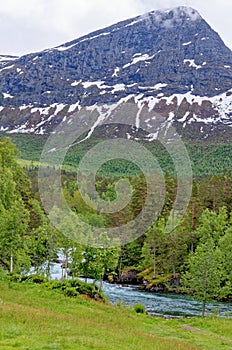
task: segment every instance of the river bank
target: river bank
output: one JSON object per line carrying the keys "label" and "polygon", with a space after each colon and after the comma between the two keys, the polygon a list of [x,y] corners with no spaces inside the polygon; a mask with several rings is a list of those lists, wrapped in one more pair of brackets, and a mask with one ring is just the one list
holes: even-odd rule
{"label": "river bank", "polygon": [[133,350],[137,349],[158,350],[224,350],[232,348],[232,321],[228,319],[220,319],[216,317],[206,317],[204,320],[198,317],[166,320],[162,318],[152,317],[142,314],[136,314],[132,308],[126,308],[118,304],[117,306],[88,299],[78,296],[74,298],[67,297],[55,290],[50,290],[42,285],[38,285],[27,283],[12,283],[10,289],[7,282],[0,281],[0,327],[1,331],[0,348],[12,350],[16,348],[21,349],[27,348],[36,350],[47,349],[60,350],[64,349],[77,350],[99,349],[104,350]]}
{"label": "river bank", "polygon": [[[163,293],[158,293],[150,292],[139,289],[139,286],[129,285],[112,284],[104,281],[103,286],[103,291],[105,294],[113,304],[122,303],[130,306],[134,304],[139,303],[144,305],[148,314],[158,314],[164,316],[182,316],[187,317],[200,316],[202,306],[200,301],[188,296],[179,294]],[[207,303],[206,311],[208,315],[218,315],[222,317],[232,317],[232,303],[212,302],[214,303]]]}
{"label": "river bank", "polygon": [[[138,280],[133,279],[133,284],[130,283],[131,279],[135,276],[134,271],[129,280],[125,275],[123,281],[114,281],[115,283],[104,281],[103,284],[103,291],[104,293],[112,304],[124,304],[128,306],[131,306],[137,303],[143,304],[146,308],[146,312],[150,314],[160,314],[164,316],[181,316],[186,317],[201,316],[201,303],[191,297],[186,295],[168,292],[169,293],[162,292],[159,293],[154,291],[152,292],[147,289],[141,290],[142,284],[134,284]],[[224,317],[228,317],[232,315],[232,303],[213,302],[215,303],[208,303],[206,307],[207,315],[218,315]],[[62,275],[60,263],[55,263],[51,268],[51,278],[60,280]],[[93,279],[87,279],[87,282],[92,283]]]}
{"label": "river bank", "polygon": [[[183,284],[181,284],[181,274],[176,274],[174,278],[172,274],[166,275],[157,275],[155,278],[153,275],[152,270],[148,269],[141,272],[139,272],[135,269],[125,269],[119,277],[111,276],[107,276],[106,280],[111,283],[121,284],[126,286],[129,285],[134,285],[140,290],[151,293],[166,294],[171,294],[187,296],[194,297],[192,289],[187,289],[183,287]],[[232,302],[231,295],[229,298],[225,298],[220,300],[215,299],[215,301],[227,303],[231,304]]]}

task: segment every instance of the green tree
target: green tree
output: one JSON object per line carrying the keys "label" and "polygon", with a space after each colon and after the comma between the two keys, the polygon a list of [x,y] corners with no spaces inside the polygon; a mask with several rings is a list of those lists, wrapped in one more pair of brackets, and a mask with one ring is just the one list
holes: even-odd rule
{"label": "green tree", "polygon": [[50,275],[50,269],[51,261],[56,257],[57,251],[57,237],[52,226],[49,221],[40,205],[38,201],[30,196],[27,204],[30,216],[30,220],[28,226],[25,239],[26,238],[28,250],[28,254],[31,260],[31,264],[36,273],[44,274],[48,276]]}
{"label": "green tree", "polygon": [[157,269],[159,273],[161,270],[160,261],[161,263],[160,258],[163,259],[167,258],[163,254],[164,252],[164,246],[166,246],[167,242],[167,236],[164,231],[165,227],[165,221],[162,217],[161,219],[157,220],[151,228],[149,228],[145,235],[145,238],[144,243],[142,249],[142,267],[145,268],[148,266],[153,266],[153,277],[156,277],[157,273]]}
{"label": "green tree", "polygon": [[8,210],[4,209],[0,210],[0,225],[1,229],[0,234],[0,245],[1,259],[3,266],[7,267],[7,268],[11,274],[15,268],[19,269],[20,266],[24,268],[29,268],[29,263],[30,259],[27,255],[27,248],[25,236],[25,232],[27,228],[29,217],[28,211],[26,210],[22,200],[18,199]]}
{"label": "green tree", "polygon": [[222,279],[221,286],[220,295],[222,299],[226,299],[227,297],[232,295],[232,227],[230,226],[227,230],[224,236],[220,238],[219,243],[218,241],[218,246],[221,252],[222,262]]}
{"label": "green tree", "polygon": [[[110,273],[114,272],[118,264],[119,257],[120,253],[120,248],[110,246],[112,242],[111,242],[106,232],[101,234],[99,238],[95,242],[91,233],[89,236],[89,245],[85,246],[82,254],[82,260],[81,264],[82,272],[86,278],[91,276],[95,281],[100,280],[100,285],[99,290],[103,289],[102,288],[102,284],[105,273]],[[94,245],[98,245],[95,248]]]}
{"label": "green tree", "polygon": [[[25,233],[27,229],[29,220],[29,213],[23,200],[23,187],[22,185],[23,175],[15,159],[17,152],[15,147],[7,137],[5,140],[0,140],[0,222],[1,226],[0,239],[0,243],[1,263],[12,273],[15,268],[19,268],[20,264],[24,270],[28,264],[28,259],[26,251],[26,246]],[[17,179],[17,174],[19,175]]]}
{"label": "green tree", "polygon": [[199,225],[197,229],[197,234],[199,237],[201,242],[204,243],[210,238],[212,238],[216,245],[221,237],[224,236],[228,223],[228,216],[227,211],[225,207],[221,207],[223,208],[220,208],[218,213],[208,209],[205,209],[202,214],[199,220]]}
{"label": "green tree", "polygon": [[202,303],[202,317],[206,316],[205,315],[206,305],[207,301],[210,301],[214,297],[220,294],[221,283],[222,277],[222,266],[221,262],[222,260],[221,251],[215,245],[213,238],[211,237],[204,243],[199,244],[195,252],[190,254],[189,261],[189,269],[183,278],[185,287],[191,290],[191,291]]}

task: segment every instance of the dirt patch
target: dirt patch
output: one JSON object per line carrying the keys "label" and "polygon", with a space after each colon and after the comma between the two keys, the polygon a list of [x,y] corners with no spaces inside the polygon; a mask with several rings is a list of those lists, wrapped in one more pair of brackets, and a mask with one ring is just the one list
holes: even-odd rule
{"label": "dirt patch", "polygon": [[184,330],[195,332],[201,334],[205,334],[205,332],[191,326],[186,324],[184,324],[182,325]]}

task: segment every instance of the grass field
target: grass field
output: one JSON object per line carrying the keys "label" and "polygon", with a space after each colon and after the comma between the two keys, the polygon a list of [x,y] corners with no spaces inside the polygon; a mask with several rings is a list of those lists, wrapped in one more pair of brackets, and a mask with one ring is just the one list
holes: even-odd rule
{"label": "grass field", "polygon": [[199,318],[167,320],[160,318],[155,318],[142,314],[136,314],[132,309],[111,305],[106,303],[89,300],[82,296],[71,298],[66,297],[57,291],[51,290],[41,285],[12,283],[10,289],[6,282],[0,281],[0,350],[16,349],[39,350],[45,349],[60,350],[80,350],[84,349],[115,350],[145,350],[153,349],[168,350],[183,349],[187,350],[202,349],[216,350],[225,349],[232,349],[232,320],[214,317],[203,319]]}

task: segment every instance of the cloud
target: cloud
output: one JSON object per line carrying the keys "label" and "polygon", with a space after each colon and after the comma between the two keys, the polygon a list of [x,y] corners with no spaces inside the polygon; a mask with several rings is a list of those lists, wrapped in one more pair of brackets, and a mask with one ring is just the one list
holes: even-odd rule
{"label": "cloud", "polygon": [[232,37],[230,29],[230,14],[232,10],[232,5],[231,0],[221,0],[220,4],[207,0],[185,0],[181,5],[179,0],[123,0],[123,3],[116,0],[65,0],[8,0],[1,3],[0,12],[0,28],[1,32],[0,47],[0,53],[20,54],[28,52],[40,50],[58,45],[114,23],[152,10],[167,8],[183,5],[192,6],[198,10],[222,36],[228,44],[232,46]]}
{"label": "cloud", "polygon": [[0,6],[0,26],[1,32],[0,47],[1,53],[20,53],[33,51],[57,45],[65,41],[71,40],[82,35],[86,34],[99,28],[102,28],[120,20],[132,17],[143,12],[144,7],[140,0],[125,0],[121,7],[117,0],[111,0],[111,3],[107,0],[65,0],[19,0],[7,0]]}

